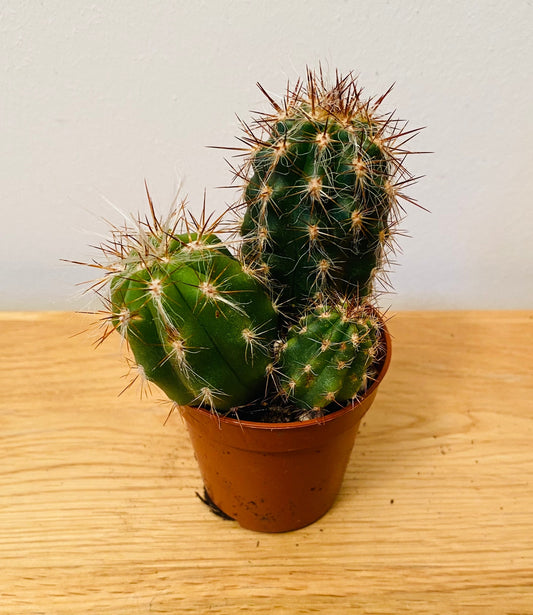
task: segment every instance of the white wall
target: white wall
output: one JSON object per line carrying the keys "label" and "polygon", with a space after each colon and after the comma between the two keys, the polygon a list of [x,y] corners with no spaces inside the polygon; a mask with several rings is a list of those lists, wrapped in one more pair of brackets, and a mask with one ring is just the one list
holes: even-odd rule
{"label": "white wall", "polygon": [[80,1],[3,0],[0,6],[0,187],[2,214],[0,230],[0,309],[80,309],[87,303],[76,295],[75,283],[90,278],[92,272],[61,263],[59,258],[86,259],[93,253],[86,247],[107,229],[100,217],[119,220],[106,198],[129,212],[145,209],[144,177],[159,208],[166,210],[181,177],[194,209],[200,206],[205,186],[210,207],[220,209],[236,195],[214,187],[227,184],[230,176],[221,152],[204,146],[212,144],[234,145],[239,126],[234,113],[246,119],[249,109],[265,108],[256,80],[274,93],[282,93],[287,81],[303,73],[307,64],[357,72],[368,94],[379,94],[396,81],[388,105],[414,126],[429,126],[416,141],[417,149],[434,151],[433,155],[412,157],[411,170],[426,176],[410,193],[432,211],[431,215],[411,207],[405,225],[412,238],[401,238],[403,253],[392,277],[397,293],[381,302],[394,308],[519,308],[533,305],[533,123],[532,119],[533,9],[531,0],[496,1],[352,0],[186,1],[152,2],[137,0]]}

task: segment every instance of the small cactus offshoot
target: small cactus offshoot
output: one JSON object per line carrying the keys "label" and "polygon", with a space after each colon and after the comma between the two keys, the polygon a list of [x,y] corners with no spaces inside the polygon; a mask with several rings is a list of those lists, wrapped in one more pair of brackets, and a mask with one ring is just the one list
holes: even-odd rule
{"label": "small cactus offshoot", "polygon": [[321,416],[324,408],[330,405],[341,407],[347,400],[355,401],[359,395],[365,392],[369,378],[369,370],[379,355],[380,345],[380,321],[372,312],[341,299],[329,305],[322,304],[300,318],[297,324],[289,330],[286,341],[281,349],[279,364],[281,390],[288,400],[295,402],[309,410],[308,415]]}
{"label": "small cactus offshoot", "polygon": [[[130,346],[140,374],[157,385],[178,405],[206,406],[214,411],[235,411],[242,418],[263,408],[265,417],[274,414],[283,421],[319,417],[359,398],[376,375],[383,342],[383,321],[375,307],[377,295],[388,287],[387,272],[393,252],[395,232],[403,214],[402,200],[416,204],[403,190],[416,180],[405,168],[406,145],[418,132],[380,109],[386,96],[366,99],[352,74],[338,75],[331,86],[321,73],[308,71],[306,81],[298,81],[278,102],[259,85],[273,109],[257,115],[251,123],[243,123],[242,148],[236,148],[242,161],[233,178],[242,183],[242,199],[216,220],[204,212],[198,221],[181,204],[164,219],[157,217],[149,195],[150,216],[136,219],[126,228],[113,228],[111,240],[100,246],[106,261],[90,263],[105,273],[92,287],[106,300],[102,341],[115,329]],[[232,242],[222,240],[221,226],[232,213],[240,214]]]}

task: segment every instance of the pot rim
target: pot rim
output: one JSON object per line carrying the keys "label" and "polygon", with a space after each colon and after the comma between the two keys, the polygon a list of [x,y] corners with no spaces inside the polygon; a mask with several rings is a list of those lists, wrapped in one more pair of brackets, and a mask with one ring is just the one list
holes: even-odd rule
{"label": "pot rim", "polygon": [[374,393],[386,374],[391,360],[391,338],[384,319],[380,316],[381,320],[385,351],[384,357],[379,374],[372,384],[358,401],[349,404],[338,410],[321,417],[304,421],[295,421],[284,423],[273,423],[242,420],[215,413],[210,410],[201,407],[185,406],[189,409],[204,415],[208,415],[221,424],[226,424],[254,430],[273,431],[282,431],[307,428],[316,425],[322,425],[334,420],[358,407],[370,396]]}

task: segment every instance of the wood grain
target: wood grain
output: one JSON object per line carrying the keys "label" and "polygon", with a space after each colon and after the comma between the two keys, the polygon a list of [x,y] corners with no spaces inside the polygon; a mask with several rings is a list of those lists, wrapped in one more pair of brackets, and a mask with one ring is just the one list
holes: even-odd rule
{"label": "wood grain", "polygon": [[194,495],[202,486],[182,420],[176,413],[164,424],[169,408],[157,395],[141,399],[136,384],[119,398],[118,394],[128,381],[117,338],[94,350],[89,332],[71,337],[88,325],[87,317],[66,313],[0,313],[0,614],[28,614],[271,613],[452,614],[467,613],[520,615],[533,614],[533,312],[404,312],[392,318],[393,362],[373,407],[362,426],[341,493],[333,509],[315,525],[296,532],[278,535],[255,534],[214,516]]}

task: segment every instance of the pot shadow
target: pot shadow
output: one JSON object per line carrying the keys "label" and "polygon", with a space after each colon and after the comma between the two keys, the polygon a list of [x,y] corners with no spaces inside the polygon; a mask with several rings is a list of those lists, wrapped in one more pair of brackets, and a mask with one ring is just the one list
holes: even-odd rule
{"label": "pot shadow", "polygon": [[203,490],[203,495],[196,491],[196,495],[202,503],[206,505],[213,514],[225,520],[230,521],[235,521],[235,519],[227,514],[216,505],[211,498],[204,485]]}

